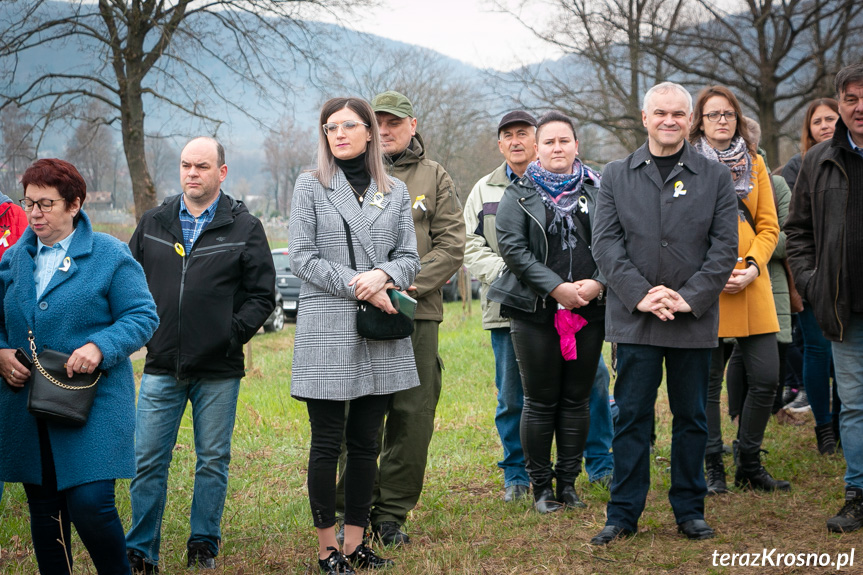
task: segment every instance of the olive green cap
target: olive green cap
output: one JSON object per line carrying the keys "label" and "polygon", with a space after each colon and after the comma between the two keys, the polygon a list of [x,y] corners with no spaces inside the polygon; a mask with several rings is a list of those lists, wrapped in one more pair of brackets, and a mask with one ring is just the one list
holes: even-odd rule
{"label": "olive green cap", "polygon": [[409,99],[401,93],[394,91],[387,91],[375,96],[371,103],[374,112],[380,112],[389,113],[401,118],[408,117],[416,117],[411,103]]}

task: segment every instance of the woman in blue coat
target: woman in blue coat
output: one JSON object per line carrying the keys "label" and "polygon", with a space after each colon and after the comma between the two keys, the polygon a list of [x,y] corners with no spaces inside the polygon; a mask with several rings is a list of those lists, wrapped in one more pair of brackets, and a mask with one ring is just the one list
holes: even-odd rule
{"label": "woman in blue coat", "polygon": [[[21,202],[28,216],[29,228],[0,261],[0,295],[3,301],[0,325],[0,371],[7,385],[0,385],[0,481],[23,483],[29,505],[33,543],[40,573],[68,573],[72,562],[70,529],[73,522],[99,574],[130,574],[123,529],[114,502],[114,479],[132,477],[135,471],[133,443],[134,431],[134,379],[129,355],[146,344],[158,325],[158,316],[142,269],[123,242],[94,230],[81,208],[87,194],[84,180],[72,164],[58,159],[42,159],[29,166],[22,179],[24,197]],[[68,427],[34,418],[27,409],[30,370],[14,357],[16,347],[29,352],[28,331],[33,330],[38,353],[47,348],[69,354],[68,375],[102,370],[88,422],[83,427]],[[56,543],[62,537],[66,548]]]}

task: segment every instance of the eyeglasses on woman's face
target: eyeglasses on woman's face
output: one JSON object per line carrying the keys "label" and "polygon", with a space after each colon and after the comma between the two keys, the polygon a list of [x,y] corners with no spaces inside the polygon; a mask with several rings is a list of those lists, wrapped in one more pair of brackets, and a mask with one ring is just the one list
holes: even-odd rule
{"label": "eyeglasses on woman's face", "polygon": [[326,135],[335,135],[340,126],[345,133],[349,133],[355,130],[360,125],[367,127],[370,125],[360,121],[348,120],[340,123],[327,123],[322,125],[323,130]]}
{"label": "eyeglasses on woman's face", "polygon": [[48,213],[52,210],[55,202],[65,201],[65,198],[53,199],[43,199],[35,201],[25,197],[18,201],[25,212],[31,212],[37,204],[41,212]]}
{"label": "eyeglasses on woman's face", "polygon": [[729,122],[734,122],[737,118],[737,114],[733,111],[728,111],[722,112],[715,111],[702,115],[712,122],[717,122],[723,117]]}

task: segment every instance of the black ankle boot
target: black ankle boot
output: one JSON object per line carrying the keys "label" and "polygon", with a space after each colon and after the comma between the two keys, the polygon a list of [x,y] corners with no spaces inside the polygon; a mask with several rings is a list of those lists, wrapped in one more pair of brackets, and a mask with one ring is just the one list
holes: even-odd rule
{"label": "black ankle boot", "polygon": [[832,422],[815,426],[815,431],[818,450],[821,455],[827,455],[834,454],[836,450],[836,440],[834,434]]}
{"label": "black ankle boot", "polygon": [[562,507],[561,503],[556,500],[551,485],[539,486],[534,485],[534,489],[535,507],[538,512],[542,514],[551,513],[560,510]]}
{"label": "black ankle boot", "polygon": [[557,495],[556,500],[568,508],[585,508],[588,506],[583,502],[581,501],[576,492],[573,484],[565,484],[557,483]]}
{"label": "black ankle boot", "polygon": [[705,455],[705,470],[706,474],[708,495],[714,495],[723,493],[727,493],[726,474],[722,458],[723,452],[718,452]]}
{"label": "black ankle boot", "polygon": [[735,486],[742,488],[750,488],[763,491],[771,492],[777,490],[786,491],[790,491],[790,483],[786,481],[774,479],[761,464],[760,459],[761,450],[751,453],[740,451],[740,464],[737,469],[735,476]]}

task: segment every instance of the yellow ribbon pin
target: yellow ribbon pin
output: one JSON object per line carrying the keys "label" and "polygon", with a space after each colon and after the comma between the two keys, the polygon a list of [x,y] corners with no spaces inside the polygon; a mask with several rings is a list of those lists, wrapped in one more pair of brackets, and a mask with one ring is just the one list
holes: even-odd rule
{"label": "yellow ribbon pin", "polygon": [[684,185],[682,181],[677,181],[674,185],[674,192],[673,197],[677,197],[679,196],[686,195],[687,190],[684,189]]}
{"label": "yellow ribbon pin", "polygon": [[184,257],[185,255],[185,251],[184,246],[180,243],[179,242],[174,244],[174,248],[176,252],[180,257]]}
{"label": "yellow ribbon pin", "polygon": [[11,233],[10,229],[6,229],[0,239],[0,244],[4,247],[9,247],[9,244],[7,238]]}
{"label": "yellow ribbon pin", "polygon": [[423,199],[424,201],[426,197],[424,194],[417,197],[413,205],[413,209],[417,209],[418,208],[424,210],[422,211],[427,211],[427,210],[423,203]]}
{"label": "yellow ribbon pin", "polygon": [[68,256],[64,258],[63,263],[58,269],[63,272],[67,272],[70,269],[71,265],[71,260]]}

